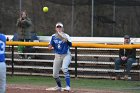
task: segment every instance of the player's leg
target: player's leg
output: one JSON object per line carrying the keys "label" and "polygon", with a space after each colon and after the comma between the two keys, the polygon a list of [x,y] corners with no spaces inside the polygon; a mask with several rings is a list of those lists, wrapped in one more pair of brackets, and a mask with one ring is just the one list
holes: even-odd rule
{"label": "player's leg", "polygon": [[[32,51],[33,47],[31,46],[25,46],[25,52],[34,53]],[[26,55],[27,59],[32,59],[32,56],[30,55]],[[30,42],[32,40],[30,39],[25,39],[25,42]]]}
{"label": "player's leg", "polygon": [[59,75],[59,72],[61,68],[62,64],[62,59],[61,55],[57,54],[55,54],[55,57],[53,65],[53,76],[57,84],[57,86],[61,88],[62,87],[61,82]]}
{"label": "player's leg", "polygon": [[[25,46],[18,46],[17,49],[19,53],[23,53],[25,48]],[[20,59],[25,58],[25,55],[23,54],[19,54],[19,58],[22,58]],[[24,42],[24,39],[19,39],[19,41]]]}
{"label": "player's leg", "polygon": [[130,58],[127,60],[126,67],[126,74],[129,74],[131,69],[132,65],[136,60],[132,58]]}
{"label": "player's leg", "polygon": [[5,93],[6,91],[6,66],[5,62],[0,62],[0,93]]}
{"label": "player's leg", "polygon": [[68,69],[68,67],[71,61],[71,57],[70,53],[68,54],[64,57],[62,66],[62,70],[64,74],[66,83],[66,90],[70,90],[70,75]]}
{"label": "player's leg", "polygon": [[132,65],[136,60],[132,58],[130,58],[127,60],[126,67],[126,72],[124,78],[127,80],[129,76]]}
{"label": "player's leg", "polygon": [[120,68],[121,63],[121,59],[119,58],[118,57],[115,61],[115,70],[119,70]]}

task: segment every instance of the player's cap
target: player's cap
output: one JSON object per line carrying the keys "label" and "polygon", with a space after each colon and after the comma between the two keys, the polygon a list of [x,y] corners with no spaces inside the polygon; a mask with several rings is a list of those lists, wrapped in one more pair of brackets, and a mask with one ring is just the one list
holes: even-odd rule
{"label": "player's cap", "polygon": [[130,36],[129,35],[125,35],[124,38],[125,39],[130,39]]}
{"label": "player's cap", "polygon": [[61,26],[63,29],[63,24],[60,22],[59,21],[56,25],[56,27]]}

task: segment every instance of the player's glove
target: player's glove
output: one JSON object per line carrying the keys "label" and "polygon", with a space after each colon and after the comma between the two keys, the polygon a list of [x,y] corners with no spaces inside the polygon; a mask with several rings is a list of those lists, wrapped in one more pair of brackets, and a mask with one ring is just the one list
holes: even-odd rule
{"label": "player's glove", "polygon": [[63,42],[67,42],[68,39],[67,38],[64,32],[58,32],[58,38],[60,38]]}

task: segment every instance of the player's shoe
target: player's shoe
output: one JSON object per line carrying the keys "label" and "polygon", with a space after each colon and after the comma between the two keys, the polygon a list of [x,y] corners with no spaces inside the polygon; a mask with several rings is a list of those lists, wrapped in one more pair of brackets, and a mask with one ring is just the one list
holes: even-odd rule
{"label": "player's shoe", "polygon": [[71,91],[71,88],[68,86],[64,87],[66,88],[62,88],[63,91]]}
{"label": "player's shoe", "polygon": [[128,75],[125,75],[124,78],[124,80],[128,80]]}
{"label": "player's shoe", "polygon": [[57,87],[48,88],[45,90],[54,91],[63,91],[61,87],[55,86]]}
{"label": "player's shoe", "polygon": [[130,79],[132,78],[127,75],[125,75],[124,78],[124,80],[132,80]]}

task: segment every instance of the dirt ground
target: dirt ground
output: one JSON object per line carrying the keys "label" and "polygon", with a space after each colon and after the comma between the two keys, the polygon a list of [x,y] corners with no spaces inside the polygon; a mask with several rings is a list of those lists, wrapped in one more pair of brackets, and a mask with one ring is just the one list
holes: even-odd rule
{"label": "dirt ground", "polygon": [[[48,87],[44,86],[38,86],[24,85],[8,84],[7,87],[6,93],[61,93],[58,91],[48,91],[44,90]],[[129,93],[127,92],[114,91],[108,90],[101,90],[89,89],[91,90],[87,89],[72,89],[70,92],[66,91],[60,92],[63,93]]]}

